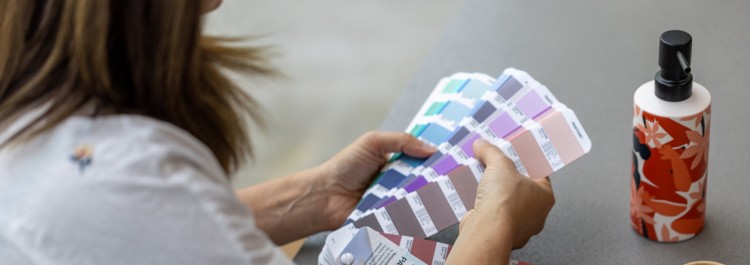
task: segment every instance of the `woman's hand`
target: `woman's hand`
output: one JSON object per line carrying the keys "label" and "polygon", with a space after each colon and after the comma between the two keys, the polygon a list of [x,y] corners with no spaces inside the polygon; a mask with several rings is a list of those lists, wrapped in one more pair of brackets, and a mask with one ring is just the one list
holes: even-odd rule
{"label": "woman's hand", "polygon": [[[548,177],[534,180],[520,174],[515,167],[514,163],[509,159],[496,147],[485,141],[477,141],[474,145],[476,157],[486,166],[484,174],[477,191],[477,196],[473,215],[480,211],[495,212],[509,222],[503,225],[513,227],[513,249],[523,247],[531,236],[535,235],[542,231],[547,216],[554,204],[555,200],[551,185]],[[471,214],[463,222],[471,222]]]}
{"label": "woman's hand", "polygon": [[405,133],[372,132],[364,135],[320,166],[255,185],[237,191],[237,198],[255,213],[256,225],[268,234],[275,243],[280,245],[325,230],[331,230],[340,227],[386,161],[388,153],[401,152],[416,157],[426,157],[433,153],[436,149]]}
{"label": "woman's hand", "polygon": [[519,173],[512,162],[496,147],[483,140],[479,140],[474,143],[474,150],[477,157],[485,166],[485,171],[478,187],[475,208],[465,215],[459,227],[459,236],[448,260],[448,264],[507,264],[511,250],[525,245],[532,236],[541,232],[548,214],[555,202],[554,195],[548,178],[533,180]]}
{"label": "woman's hand", "polygon": [[401,152],[414,157],[427,157],[437,150],[433,147],[424,143],[407,133],[391,132],[371,132],[362,136],[323,164],[318,167],[317,181],[329,196],[327,205],[321,214],[325,214],[330,225],[329,229],[335,229],[341,225],[352,211],[364,192],[368,188],[375,177],[386,162],[389,154]]}

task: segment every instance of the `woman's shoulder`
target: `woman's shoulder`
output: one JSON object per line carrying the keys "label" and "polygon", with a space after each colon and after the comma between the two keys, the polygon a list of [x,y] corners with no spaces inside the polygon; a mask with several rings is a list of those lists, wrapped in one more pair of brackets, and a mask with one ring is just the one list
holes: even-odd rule
{"label": "woman's shoulder", "polygon": [[111,115],[98,117],[72,116],[41,134],[28,139],[0,149],[0,176],[13,182],[23,178],[29,184],[31,180],[46,182],[54,180],[72,185],[91,183],[101,187],[111,184],[134,183],[139,185],[145,183],[144,189],[150,187],[167,187],[179,189],[194,189],[196,185],[208,187],[216,194],[223,194],[232,190],[227,176],[209,148],[187,132],[173,125],[152,118],[135,115]]}
{"label": "woman's shoulder", "polygon": [[52,153],[63,153],[67,155],[64,159],[75,164],[82,170],[98,168],[114,173],[131,171],[137,168],[137,173],[152,175],[163,175],[172,166],[178,165],[187,166],[214,178],[227,179],[226,174],[209,148],[189,133],[174,125],[146,116],[120,114],[94,117],[84,116],[72,116],[48,131],[21,144],[17,148],[25,149],[23,153],[49,159]]}
{"label": "woman's shoulder", "polygon": [[[93,250],[84,259],[97,260],[98,254],[108,253],[107,260],[131,261],[136,264],[159,255],[182,264],[217,263],[221,264],[246,263],[261,251],[273,257],[279,256],[263,233],[256,228],[251,212],[237,200],[225,174],[208,148],[195,138],[177,127],[151,118],[132,115],[114,115],[103,117],[71,117],[45,133],[13,148],[0,149],[0,184],[0,201],[14,202],[0,207],[0,249],[9,242],[32,246],[39,250],[33,256],[45,255],[49,258],[70,258],[57,255],[83,249]],[[11,256],[24,257],[24,253],[11,251]],[[45,238],[44,242],[32,241],[41,236]]]}
{"label": "woman's shoulder", "polygon": [[84,131],[83,133],[91,135],[92,141],[107,143],[114,149],[122,149],[122,155],[161,159],[161,162],[190,162],[214,175],[226,178],[225,174],[218,161],[209,148],[195,137],[186,131],[174,125],[150,117],[135,115],[125,115],[121,114],[94,118],[76,117],[71,120],[71,127],[78,127]]}
{"label": "woman's shoulder", "polygon": [[162,200],[168,200],[177,196],[188,196],[203,202],[233,202],[232,189],[227,176],[210,150],[198,140],[176,126],[147,117],[132,115],[113,115],[100,117],[72,116],[41,134],[0,150],[0,181],[8,183],[15,183],[14,187],[43,192],[49,197],[56,197],[65,202],[73,192],[98,196],[99,189],[108,189],[120,192],[125,187]]}

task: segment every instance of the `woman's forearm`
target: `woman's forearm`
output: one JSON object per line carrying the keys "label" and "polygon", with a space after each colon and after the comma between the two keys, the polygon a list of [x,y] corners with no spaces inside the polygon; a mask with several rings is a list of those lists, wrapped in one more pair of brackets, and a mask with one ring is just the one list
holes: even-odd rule
{"label": "woman's forearm", "polygon": [[266,232],[275,244],[281,245],[312,234],[330,227],[323,211],[328,201],[327,193],[322,190],[324,186],[317,183],[319,171],[315,168],[290,175],[241,189],[236,192],[237,196],[241,202],[253,210],[257,226]]}

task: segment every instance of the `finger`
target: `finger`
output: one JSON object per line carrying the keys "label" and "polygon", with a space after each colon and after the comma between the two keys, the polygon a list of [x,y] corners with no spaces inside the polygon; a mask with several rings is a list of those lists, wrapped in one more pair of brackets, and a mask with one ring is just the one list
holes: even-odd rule
{"label": "finger", "polygon": [[398,152],[402,152],[410,156],[419,157],[426,157],[432,154],[436,151],[436,148],[421,141],[408,133],[394,132],[371,132],[366,134],[363,138],[367,145],[378,152],[379,157],[391,153]]}
{"label": "finger", "polygon": [[549,178],[549,176],[546,177],[533,180],[536,182],[546,190],[552,191],[552,187],[551,182]]}
{"label": "finger", "polygon": [[513,245],[513,249],[519,249],[525,246],[528,242],[530,238],[531,237],[523,239],[521,242],[515,243]]}
{"label": "finger", "polygon": [[482,139],[477,139],[473,144],[474,152],[477,159],[488,168],[493,167],[502,168],[506,170],[511,170],[516,171],[514,163],[503,154],[501,150],[487,141]]}
{"label": "finger", "polygon": [[549,176],[547,177],[534,180],[546,193],[548,198],[551,202],[550,208],[552,205],[554,205],[556,199],[555,198],[554,191],[550,181]]}
{"label": "finger", "polygon": [[545,185],[546,186],[551,186],[551,181],[549,177],[550,176],[546,176],[546,177],[538,179],[537,182],[538,182]]}

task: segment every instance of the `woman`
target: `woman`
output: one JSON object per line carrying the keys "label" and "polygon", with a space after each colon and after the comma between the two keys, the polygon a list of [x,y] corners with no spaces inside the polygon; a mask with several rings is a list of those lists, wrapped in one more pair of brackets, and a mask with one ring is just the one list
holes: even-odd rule
{"label": "woman", "polygon": [[[0,255],[3,264],[285,264],[290,262],[276,246],[314,233],[339,227],[391,152],[399,152],[426,158],[435,150],[405,133],[370,132],[318,167],[234,192],[229,185],[228,176],[250,152],[250,142],[243,122],[247,116],[258,119],[257,105],[222,73],[226,69],[256,75],[273,75],[273,70],[263,62],[263,49],[228,47],[225,40],[201,36],[201,15],[217,7],[221,1],[45,0],[0,0]],[[475,143],[476,155],[487,167],[478,191],[476,208],[462,220],[460,235],[449,259],[450,264],[496,264],[508,261],[510,249],[523,246],[529,237],[540,232],[554,199],[548,180],[533,181],[520,175],[498,149],[484,142]]]}

